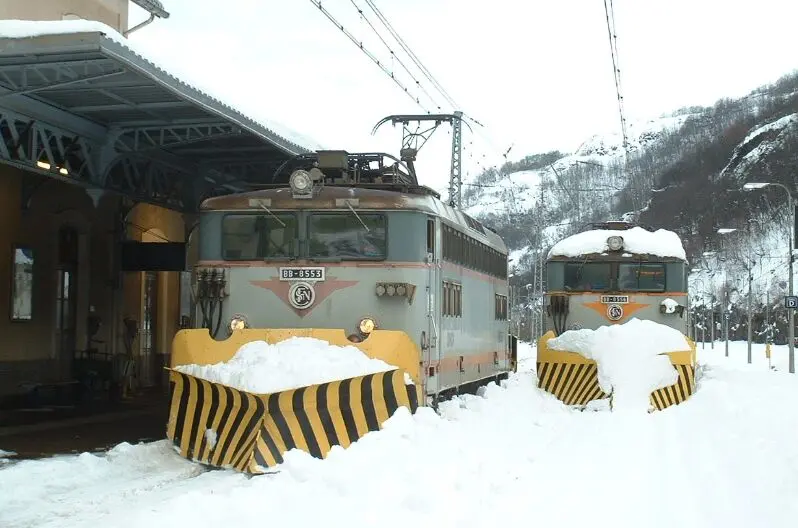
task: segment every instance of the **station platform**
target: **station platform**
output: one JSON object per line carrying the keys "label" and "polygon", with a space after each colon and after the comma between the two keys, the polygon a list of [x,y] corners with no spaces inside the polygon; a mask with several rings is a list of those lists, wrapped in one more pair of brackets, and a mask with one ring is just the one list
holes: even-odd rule
{"label": "station platform", "polygon": [[3,411],[0,415],[0,449],[17,453],[11,460],[38,458],[61,454],[103,451],[122,442],[136,443],[166,438],[166,424],[168,417],[168,396],[162,388],[140,393],[129,399],[118,402],[97,402],[92,405],[73,408],[62,408]]}

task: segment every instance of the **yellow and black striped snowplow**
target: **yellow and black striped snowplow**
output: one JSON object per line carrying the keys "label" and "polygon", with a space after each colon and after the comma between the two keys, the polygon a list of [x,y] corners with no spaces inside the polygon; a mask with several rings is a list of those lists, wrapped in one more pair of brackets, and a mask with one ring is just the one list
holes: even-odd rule
{"label": "yellow and black striped snowplow", "polygon": [[[599,386],[597,363],[577,353],[552,349],[548,345],[548,341],[556,336],[553,331],[549,331],[538,341],[536,366],[537,370],[538,387],[550,393],[567,405],[584,406],[595,400],[610,398]],[[676,405],[685,401],[691,397],[695,390],[696,347],[692,340],[686,338],[690,350],[675,351],[667,353],[678,374],[677,383],[652,392],[649,398],[651,406],[657,410],[662,410],[672,405]]]}
{"label": "yellow and black striped snowplow", "polygon": [[[415,413],[421,400],[417,347],[404,332],[376,330],[362,343],[351,343],[340,330],[287,329],[273,330],[246,329],[237,331],[225,341],[215,341],[205,329],[179,331],[175,338],[170,373],[171,399],[167,436],[185,458],[215,467],[228,468],[251,474],[259,474],[282,462],[284,453],[294,448],[301,449],[318,458],[324,458],[335,444],[345,448],[369,432],[379,430],[384,422],[402,405]],[[294,336],[313,337],[339,346],[354,345],[368,356],[399,367],[393,370],[300,387],[269,394],[255,394],[179,372],[173,367],[190,364],[208,365],[229,360],[241,346],[254,340],[273,344]],[[405,374],[409,374],[414,384],[406,384]]]}

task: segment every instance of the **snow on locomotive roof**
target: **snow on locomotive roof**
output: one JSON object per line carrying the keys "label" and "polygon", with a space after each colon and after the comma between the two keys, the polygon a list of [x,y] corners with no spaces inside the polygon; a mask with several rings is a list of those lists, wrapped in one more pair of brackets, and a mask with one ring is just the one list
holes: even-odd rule
{"label": "snow on locomotive roof", "polygon": [[626,230],[616,230],[602,229],[590,230],[575,234],[560,241],[552,247],[548,254],[549,259],[554,256],[576,257],[588,254],[600,254],[609,251],[608,238],[612,236],[619,236],[623,238],[623,251],[628,253],[647,254],[663,257],[672,257],[686,260],[686,254],[680,238],[675,232],[663,229],[652,232],[640,227],[636,227]]}

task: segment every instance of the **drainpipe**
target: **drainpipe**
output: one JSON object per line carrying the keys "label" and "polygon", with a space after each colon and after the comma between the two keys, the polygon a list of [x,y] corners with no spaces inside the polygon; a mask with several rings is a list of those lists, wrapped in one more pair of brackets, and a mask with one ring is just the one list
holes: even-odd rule
{"label": "drainpipe", "polygon": [[155,13],[151,13],[150,18],[124,32],[123,33],[123,37],[127,37],[133,32],[151,23],[155,18]]}

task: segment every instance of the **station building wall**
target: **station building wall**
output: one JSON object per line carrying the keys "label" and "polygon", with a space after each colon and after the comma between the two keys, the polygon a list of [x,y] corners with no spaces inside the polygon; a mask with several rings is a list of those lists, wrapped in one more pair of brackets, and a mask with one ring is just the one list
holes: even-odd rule
{"label": "station building wall", "polygon": [[120,33],[128,29],[128,12],[129,0],[35,0],[31,1],[19,0],[5,0],[0,3],[0,19],[38,20],[45,21],[49,20],[82,19],[100,21],[119,31]]}
{"label": "station building wall", "polygon": [[[100,352],[126,355],[124,319],[134,320],[139,334],[131,346],[139,385],[148,386],[165,381],[161,367],[168,363],[172,339],[179,326],[181,309],[181,272],[119,272],[116,248],[121,234],[115,232],[123,227],[127,239],[149,242],[184,241],[184,220],[180,213],[148,204],[136,204],[121,218],[120,211],[124,206],[119,196],[108,193],[94,195],[79,186],[0,164],[0,395],[22,391],[22,383],[63,381],[71,378],[73,351],[87,349],[87,319],[90,313],[98,314],[102,323],[91,345]],[[23,181],[33,186],[26,204],[23,194]]]}

